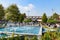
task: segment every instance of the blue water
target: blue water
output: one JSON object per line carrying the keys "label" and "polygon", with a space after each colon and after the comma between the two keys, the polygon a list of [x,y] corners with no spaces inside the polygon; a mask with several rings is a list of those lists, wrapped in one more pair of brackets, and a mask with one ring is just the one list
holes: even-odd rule
{"label": "blue water", "polygon": [[22,26],[20,27],[11,27],[5,28],[1,28],[0,31],[4,31],[3,32],[5,31],[10,32],[20,33],[24,33],[35,34],[39,34],[40,28],[39,26]]}
{"label": "blue water", "polygon": [[42,28],[42,33],[45,33],[46,31],[46,29],[44,28]]}
{"label": "blue water", "polygon": [[1,32],[0,37],[5,37],[9,35],[3,33],[2,33]]}

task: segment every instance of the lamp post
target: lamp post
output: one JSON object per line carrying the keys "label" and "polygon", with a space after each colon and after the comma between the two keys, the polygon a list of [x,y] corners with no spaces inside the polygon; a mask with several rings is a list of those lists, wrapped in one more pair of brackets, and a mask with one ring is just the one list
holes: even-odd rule
{"label": "lamp post", "polygon": [[30,10],[26,11],[28,12],[28,17],[29,15]]}
{"label": "lamp post", "polygon": [[55,9],[52,9],[52,13],[55,13]]}

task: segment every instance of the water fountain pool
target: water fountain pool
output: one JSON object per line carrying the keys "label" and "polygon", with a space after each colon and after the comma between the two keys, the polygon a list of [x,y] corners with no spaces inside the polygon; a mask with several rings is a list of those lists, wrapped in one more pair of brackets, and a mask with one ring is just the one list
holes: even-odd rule
{"label": "water fountain pool", "polygon": [[33,35],[41,35],[39,34],[40,32],[40,28],[42,30],[40,26],[22,26],[20,27],[9,27],[0,29],[1,32],[6,32],[4,31],[9,32],[13,32],[17,34],[22,34]]}

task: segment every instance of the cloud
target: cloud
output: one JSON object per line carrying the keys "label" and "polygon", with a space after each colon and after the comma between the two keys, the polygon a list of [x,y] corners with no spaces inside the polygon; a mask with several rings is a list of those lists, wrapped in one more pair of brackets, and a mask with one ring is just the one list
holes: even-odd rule
{"label": "cloud", "polygon": [[25,12],[25,13],[29,11],[31,11],[36,7],[32,4],[28,4],[27,6],[17,5],[19,9],[21,12]]}
{"label": "cloud", "polygon": [[30,9],[34,8],[34,5],[32,4],[30,4],[28,5]]}
{"label": "cloud", "polygon": [[16,4],[21,4],[19,3],[23,0],[0,0],[0,4],[2,4],[6,9],[9,5]]}
{"label": "cloud", "polygon": [[0,4],[2,4],[5,9],[8,7],[10,6],[8,5],[15,4],[18,6],[18,7],[21,13],[26,13],[28,16],[28,10],[30,14],[34,12],[32,11],[36,9],[34,5],[36,4],[29,3],[28,5],[25,4],[27,3],[23,4],[27,6],[24,6],[22,5],[22,1],[23,3],[27,0],[19,0],[15,1],[17,0],[11,0],[13,1],[9,0],[4,1],[6,0],[0,0]]}

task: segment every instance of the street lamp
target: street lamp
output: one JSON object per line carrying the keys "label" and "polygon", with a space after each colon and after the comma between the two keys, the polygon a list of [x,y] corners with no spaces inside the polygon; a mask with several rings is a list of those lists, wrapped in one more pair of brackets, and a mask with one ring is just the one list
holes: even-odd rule
{"label": "street lamp", "polygon": [[26,11],[28,12],[28,17],[29,15],[30,10]]}

